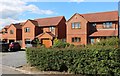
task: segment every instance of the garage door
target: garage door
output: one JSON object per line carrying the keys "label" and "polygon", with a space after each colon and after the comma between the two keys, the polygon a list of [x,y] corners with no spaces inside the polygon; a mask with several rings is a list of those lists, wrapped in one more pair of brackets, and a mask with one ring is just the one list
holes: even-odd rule
{"label": "garage door", "polygon": [[52,46],[52,41],[50,40],[45,40],[47,39],[43,40],[42,39],[42,44],[44,44],[46,48],[48,48]]}

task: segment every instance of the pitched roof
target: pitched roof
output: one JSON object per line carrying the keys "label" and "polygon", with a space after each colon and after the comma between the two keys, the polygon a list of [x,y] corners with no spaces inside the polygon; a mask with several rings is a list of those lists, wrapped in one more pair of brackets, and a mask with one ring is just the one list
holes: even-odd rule
{"label": "pitched roof", "polygon": [[25,22],[21,22],[21,23],[12,24],[10,25],[15,25],[13,26],[17,29],[22,29],[22,25],[23,26]]}
{"label": "pitched roof", "polygon": [[60,19],[64,18],[64,16],[58,16],[56,17],[43,18],[37,19],[34,20],[38,22],[38,26],[54,26],[58,25],[58,23],[62,20]]}
{"label": "pitched roof", "polygon": [[7,26],[3,26],[5,27],[1,29],[0,31],[1,33],[4,29],[8,29],[10,25],[5,25]]}
{"label": "pitched roof", "polygon": [[81,15],[87,20],[90,22],[98,22],[111,21],[118,21],[118,11],[111,11],[107,12],[101,12],[95,13],[83,14],[79,14]]}
{"label": "pitched roof", "polygon": [[29,21],[31,21],[34,25],[38,26],[38,22],[34,20],[29,19]]}
{"label": "pitched roof", "polygon": [[7,25],[4,27],[5,29],[9,28],[9,25]]}
{"label": "pitched roof", "polygon": [[55,35],[53,33],[49,32],[47,32],[50,36],[55,37]]}
{"label": "pitched roof", "polygon": [[25,23],[26,22],[22,22],[18,23],[15,23],[14,26],[18,29],[22,29],[22,27]]}
{"label": "pitched roof", "polygon": [[20,24],[21,26],[24,25],[25,22],[21,22]]}
{"label": "pitched roof", "polygon": [[101,36],[118,36],[118,30],[99,30],[90,35],[90,37],[94,36],[98,36],[96,37]]}
{"label": "pitched roof", "polygon": [[22,26],[19,24],[13,24],[16,29],[22,29]]}
{"label": "pitched roof", "polygon": [[40,37],[45,34],[47,33],[48,34],[52,37],[56,37],[55,36],[53,33],[49,32],[44,32],[44,33],[37,35],[36,38]]}

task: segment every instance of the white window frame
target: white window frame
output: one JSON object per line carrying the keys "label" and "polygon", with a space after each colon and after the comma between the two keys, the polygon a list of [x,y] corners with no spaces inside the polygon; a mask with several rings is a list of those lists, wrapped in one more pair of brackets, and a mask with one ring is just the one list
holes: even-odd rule
{"label": "white window frame", "polygon": [[73,23],[72,24],[72,29],[80,29],[81,27],[81,26],[80,22],[75,22]]}
{"label": "white window frame", "polygon": [[27,27],[23,30],[26,32],[30,32],[30,28],[28,27]]}

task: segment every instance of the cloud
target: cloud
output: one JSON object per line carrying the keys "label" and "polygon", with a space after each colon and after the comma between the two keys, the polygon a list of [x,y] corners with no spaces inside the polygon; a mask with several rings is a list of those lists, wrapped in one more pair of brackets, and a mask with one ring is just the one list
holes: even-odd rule
{"label": "cloud", "polygon": [[30,5],[25,8],[24,9],[36,14],[45,14],[49,15],[55,13],[53,11],[49,10],[42,10],[41,8],[41,10],[37,7],[34,5]]}
{"label": "cloud", "polygon": [[[12,18],[6,18],[6,19],[2,19],[0,18],[0,24],[1,26],[0,27],[1,30],[4,26],[9,25],[13,23],[25,22],[26,20],[17,20]],[[2,24],[2,25],[1,24]]]}
{"label": "cloud", "polygon": [[22,21],[17,18],[23,13],[26,12],[28,12],[36,14],[43,14],[47,15],[54,14],[54,11],[50,10],[44,10],[37,7],[36,5],[26,3],[28,2],[27,0],[27,2],[23,0],[0,0],[0,8],[1,6],[0,12],[0,16],[1,14],[0,19],[0,28],[6,25],[12,23],[10,22],[15,22]]}

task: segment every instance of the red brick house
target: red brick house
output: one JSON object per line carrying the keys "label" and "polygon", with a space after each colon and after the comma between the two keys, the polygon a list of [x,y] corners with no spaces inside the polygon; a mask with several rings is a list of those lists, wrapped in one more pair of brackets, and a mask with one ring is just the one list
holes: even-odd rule
{"label": "red brick house", "polygon": [[6,25],[0,32],[1,36],[1,39],[0,40],[3,41],[7,42],[7,30],[9,26],[10,25]]}
{"label": "red brick house", "polygon": [[109,12],[101,12],[97,13],[81,14],[75,13],[77,14],[75,14],[66,22],[67,26],[67,34],[66,32],[67,38],[67,42],[75,45],[79,45],[83,44],[85,45],[90,43],[94,43],[100,41],[100,39],[105,39],[105,38],[118,36],[118,11],[111,11]]}
{"label": "red brick house", "polygon": [[65,39],[66,37],[66,23],[65,25],[66,20],[64,16],[59,16],[57,17],[43,18],[31,20],[30,19],[26,21],[24,25],[22,27],[22,47],[24,48],[28,45],[29,45],[31,41],[35,38],[38,38],[40,40],[41,44],[43,44],[47,47],[48,47],[52,46],[54,38],[57,37],[59,39]]}
{"label": "red brick house", "polygon": [[18,41],[18,43],[21,39],[22,41],[22,27],[21,29],[22,25],[21,23],[16,23],[18,24],[12,24],[4,27],[1,32],[2,34],[2,39],[0,40],[3,40],[9,43],[11,42],[15,42]]}
{"label": "red brick house", "polygon": [[8,29],[7,31],[8,35],[7,33],[8,38],[7,38],[9,43],[14,42],[18,41],[16,42],[18,42],[22,40],[22,24],[20,23],[16,23],[18,24],[11,24]]}

